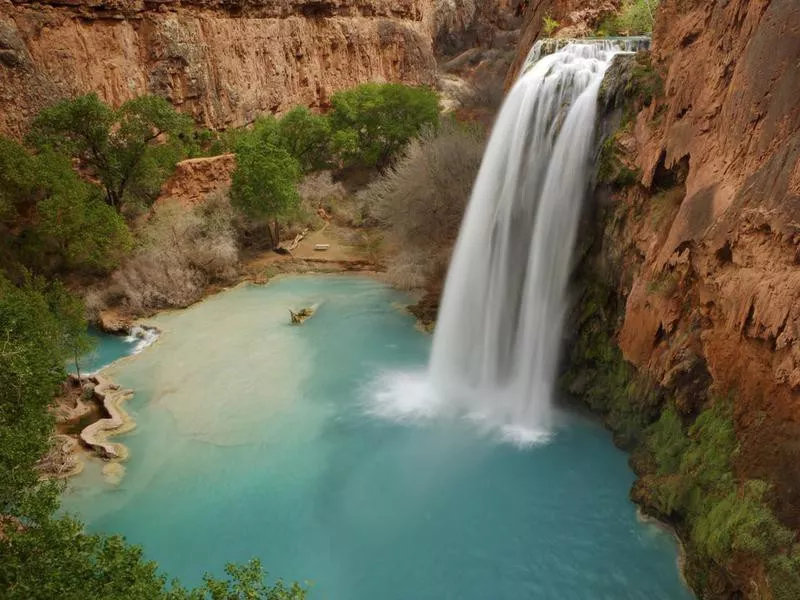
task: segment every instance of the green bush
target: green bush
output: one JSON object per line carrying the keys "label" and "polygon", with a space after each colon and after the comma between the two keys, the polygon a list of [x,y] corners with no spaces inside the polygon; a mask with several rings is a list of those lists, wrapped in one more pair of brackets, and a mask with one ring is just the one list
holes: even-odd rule
{"label": "green bush", "polygon": [[744,483],[740,489],[732,489],[697,518],[692,533],[694,542],[702,547],[707,555],[722,564],[728,561],[733,553],[742,552],[764,557],[774,554],[783,548],[790,546],[794,538],[794,533],[781,526],[767,504],[765,498],[768,487],[764,481],[751,480]]}
{"label": "green bush", "polygon": [[616,135],[607,138],[601,146],[600,153],[597,163],[597,180],[602,183],[609,185],[616,189],[623,189],[637,184],[641,178],[641,174],[638,169],[630,169],[620,158],[619,144]]}
{"label": "green bush", "polygon": [[600,36],[645,35],[652,33],[657,8],[660,0],[624,0],[618,12],[607,17],[601,24],[596,33]]}
{"label": "green bush", "polygon": [[679,468],[684,454],[690,442],[684,433],[682,423],[674,407],[669,406],[662,412],[658,421],[650,427],[647,433],[647,446],[654,457],[658,468],[657,473],[661,475],[676,473]]}
{"label": "green bush", "polygon": [[543,17],[542,24],[542,32],[544,33],[545,37],[549,37],[560,27],[560,23],[554,19],[548,14]]}
{"label": "green bush", "polygon": [[329,115],[333,136],[332,141],[334,150],[344,166],[385,166],[402,150],[410,139],[418,135],[425,127],[437,127],[439,120],[439,101],[437,93],[426,87],[413,87],[397,84],[385,84],[367,83],[350,90],[335,93],[331,99],[332,109]]}

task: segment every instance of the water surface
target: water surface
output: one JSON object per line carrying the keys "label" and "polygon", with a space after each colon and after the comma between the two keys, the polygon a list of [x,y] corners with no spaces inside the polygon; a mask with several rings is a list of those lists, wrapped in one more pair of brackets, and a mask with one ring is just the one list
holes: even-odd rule
{"label": "water surface", "polygon": [[[287,579],[313,582],[311,599],[350,600],[626,599],[681,600],[691,597],[679,582],[674,540],[655,526],[640,523],[627,495],[633,477],[625,458],[600,426],[575,418],[547,444],[523,450],[482,435],[468,423],[444,420],[398,423],[370,416],[370,382],[387,370],[421,369],[427,362],[430,340],[393,304],[405,298],[371,279],[354,277],[299,277],[280,280],[265,287],[247,286],[217,295],[187,310],[160,316],[153,321],[165,334],[141,355],[118,362],[109,371],[118,382],[137,391],[128,407],[139,427],[120,439],[132,449],[125,476],[117,486],[104,482],[97,464],[73,481],[65,508],[80,514],[91,531],[124,534],[171,575],[196,585],[205,570],[221,574],[224,563],[260,556],[269,572]],[[316,315],[301,327],[290,327],[288,310],[319,303]]]}

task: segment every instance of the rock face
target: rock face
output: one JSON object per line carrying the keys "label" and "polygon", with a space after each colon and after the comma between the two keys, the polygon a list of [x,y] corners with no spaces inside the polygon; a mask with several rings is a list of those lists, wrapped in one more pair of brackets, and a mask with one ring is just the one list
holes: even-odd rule
{"label": "rock face", "polygon": [[325,106],[333,92],[369,80],[433,83],[435,67],[433,44],[436,11],[432,0],[168,0],[52,0],[42,3],[0,1],[0,133],[18,134],[26,122],[43,106],[58,98],[93,91],[115,106],[144,92],[162,95],[206,126],[221,128],[245,124],[266,111],[280,112],[297,104]]}
{"label": "rock face", "polygon": [[[676,377],[690,351],[704,360],[718,393],[735,393],[735,418],[741,447],[737,467],[743,477],[764,479],[775,484],[778,512],[787,524],[800,529],[800,196],[800,6],[795,0],[706,2],[698,0],[662,0],[653,41],[653,59],[664,80],[664,97],[638,116],[631,140],[644,186],[655,191],[650,202],[664,201],[657,192],[670,188],[677,175],[686,180],[675,201],[675,209],[659,230],[644,231],[637,248],[644,258],[641,271],[631,287],[619,341],[626,358],[661,378]],[[672,282],[659,294],[652,294],[653,282]],[[699,310],[686,310],[687,303]]]}
{"label": "rock face", "polygon": [[165,182],[157,202],[176,201],[188,208],[200,204],[212,193],[221,188],[227,188],[230,184],[231,177],[236,165],[235,154],[224,154],[217,156],[189,159],[178,162],[174,174]]}
{"label": "rock face", "polygon": [[[727,398],[732,402],[737,449],[732,458],[736,481],[762,480],[770,484],[769,503],[785,527],[800,531],[800,102],[800,4],[795,0],[660,0],[649,62],[637,66],[641,108],[615,136],[621,176],[613,182],[611,198],[598,196],[598,206],[612,217],[594,232],[602,241],[596,270],[614,264],[611,285],[622,300],[619,309],[602,316],[624,358],[645,380],[655,382],[687,423],[712,402]],[[765,591],[763,566],[734,557],[722,577],[706,581],[703,598],[797,598]],[[544,14],[560,20],[601,3],[564,0],[532,0],[526,15],[527,22],[510,77],[514,76],[540,30]],[[658,417],[660,405],[641,405],[648,424]],[[627,391],[621,395],[628,406],[641,402]]]}

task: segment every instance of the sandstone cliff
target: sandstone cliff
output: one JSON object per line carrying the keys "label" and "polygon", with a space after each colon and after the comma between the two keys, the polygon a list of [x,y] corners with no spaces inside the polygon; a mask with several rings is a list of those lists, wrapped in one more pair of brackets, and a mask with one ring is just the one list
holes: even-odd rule
{"label": "sandstone cliff", "polygon": [[[624,426],[641,429],[656,420],[664,406],[673,405],[686,424],[713,403],[732,403],[736,448],[732,456],[735,481],[760,480],[769,483],[768,503],[784,525],[797,536],[800,525],[800,103],[800,5],[794,0],[661,0],[650,56],[637,59],[635,81],[620,82],[628,90],[636,87],[638,113],[628,114],[601,155],[601,168],[613,171],[610,188],[598,192],[596,208],[605,218],[586,227],[595,231],[595,253],[581,275],[584,279],[583,314],[596,313],[592,328],[603,327],[642,381],[654,383],[660,391],[655,396],[637,386],[616,391],[615,406],[601,409],[624,444],[635,449]],[[763,562],[729,544],[712,563],[695,560],[692,515],[677,514],[678,524],[689,543],[690,578],[706,598],[796,598],[796,587],[778,585]],[[658,476],[634,454],[634,466],[647,477],[634,488],[634,497],[660,516],[670,516],[654,502],[648,478]],[[570,380],[572,390],[585,397],[591,387],[580,370]],[[790,553],[791,543],[776,551]]]}
{"label": "sandstone cliff", "polygon": [[[736,393],[735,417],[741,449],[737,465],[743,477],[766,479],[776,485],[778,511],[787,524],[800,529],[800,103],[800,6],[793,0],[715,2],[664,0],[659,13],[651,55],[664,80],[664,96],[639,115],[629,141],[652,204],[666,201],[659,193],[685,177],[677,197],[658,227],[642,227],[635,245],[643,258],[640,272],[631,284],[619,343],[626,357],[664,382],[678,377],[690,352],[705,364],[717,391]],[[668,282],[661,293],[652,293],[654,282]]]}
{"label": "sandstone cliff", "polygon": [[432,0],[135,0],[52,0],[41,3],[0,0],[0,133],[18,134],[36,110],[58,98],[93,91],[114,106],[143,93],[161,94],[205,126],[220,128],[245,124],[266,111],[280,112],[296,104],[324,107],[333,92],[369,80],[434,83],[435,65],[433,43],[436,10]]}

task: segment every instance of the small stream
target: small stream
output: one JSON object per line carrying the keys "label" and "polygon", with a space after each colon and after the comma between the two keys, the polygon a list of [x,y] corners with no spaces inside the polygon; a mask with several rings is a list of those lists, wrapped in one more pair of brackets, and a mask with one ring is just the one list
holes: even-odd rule
{"label": "small stream", "polygon": [[[151,321],[164,332],[159,342],[136,357],[118,362],[106,371],[118,382],[137,391],[128,406],[138,428],[118,439],[131,447],[131,456],[120,484],[106,482],[97,461],[71,482],[63,507],[80,515],[91,532],[122,533],[171,575],[196,585],[206,570],[220,575],[225,562],[260,557],[271,575],[312,583],[311,599],[348,600],[626,599],[679,600],[692,598],[678,578],[675,540],[658,527],[640,522],[627,495],[634,476],[604,429],[577,416],[562,416],[560,428],[548,443],[525,448],[499,442],[462,420],[441,418],[400,422],[374,416],[373,384],[388,373],[422,371],[428,360],[431,338],[415,329],[413,320],[396,307],[405,297],[370,278],[309,276],[281,279],[266,286],[244,286],[217,295],[187,310],[161,315]],[[302,326],[290,327],[288,309],[320,304],[316,314]]]}

